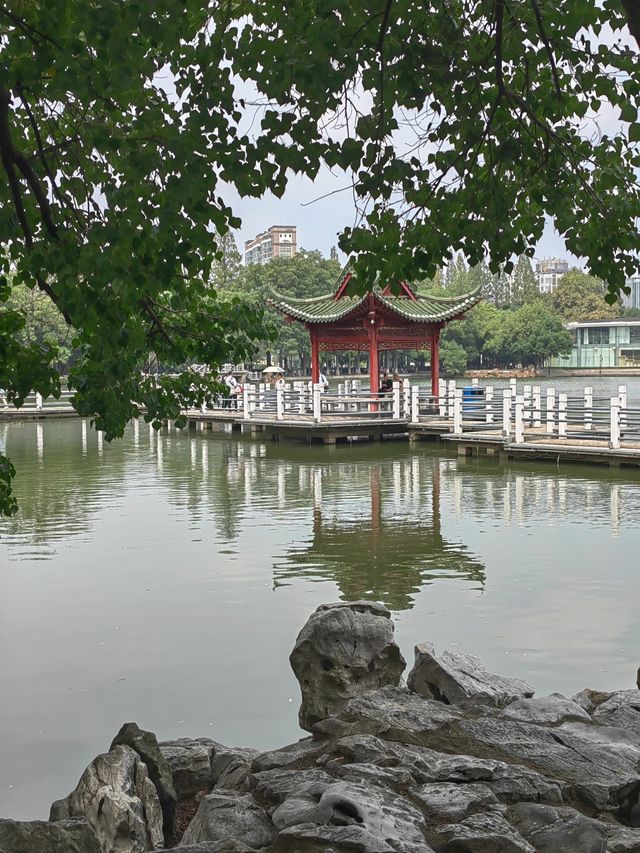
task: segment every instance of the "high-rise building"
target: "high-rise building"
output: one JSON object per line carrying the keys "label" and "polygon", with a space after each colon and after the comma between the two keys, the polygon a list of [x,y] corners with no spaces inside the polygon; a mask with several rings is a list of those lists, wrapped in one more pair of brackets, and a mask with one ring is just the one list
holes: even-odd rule
{"label": "high-rise building", "polygon": [[627,278],[626,285],[630,290],[630,294],[621,294],[621,299],[622,303],[625,308],[633,308],[640,309],[640,274]]}
{"label": "high-rise building", "polygon": [[297,255],[297,226],[288,226],[276,225],[257,235],[251,240],[245,241],[245,261],[247,265],[258,263],[266,263],[274,258],[283,257],[291,257]]}
{"label": "high-rise building", "polygon": [[550,258],[536,262],[535,273],[539,292],[543,294],[548,293],[552,293],[556,288],[563,275],[569,271],[569,263],[564,260],[556,258]]}

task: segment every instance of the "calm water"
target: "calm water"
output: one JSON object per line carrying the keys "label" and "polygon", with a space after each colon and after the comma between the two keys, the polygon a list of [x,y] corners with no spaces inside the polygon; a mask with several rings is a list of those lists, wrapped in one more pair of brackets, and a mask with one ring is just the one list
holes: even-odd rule
{"label": "calm water", "polygon": [[0,556],[0,816],[46,817],[51,800],[69,792],[91,757],[106,749],[122,721],[133,720],[165,737],[206,735],[227,743],[271,747],[297,739],[298,690],[287,661],[298,630],[319,602],[367,596],[384,601],[395,613],[398,640],[408,661],[415,643],[426,640],[479,655],[496,672],[525,675],[541,693],[557,690],[569,694],[588,685],[608,689],[633,686],[640,657],[639,572],[640,474],[592,468],[501,464],[439,455],[429,446],[392,442],[325,448],[260,442],[220,433],[154,433],[143,422],[129,428],[124,439],[109,446],[78,420],[0,425],[0,441],[17,464],[20,516],[1,525]]}

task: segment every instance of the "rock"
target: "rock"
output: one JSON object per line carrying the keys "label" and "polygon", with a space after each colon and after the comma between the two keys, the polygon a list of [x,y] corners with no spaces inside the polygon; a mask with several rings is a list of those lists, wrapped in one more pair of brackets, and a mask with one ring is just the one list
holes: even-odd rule
{"label": "rock", "polygon": [[210,841],[241,841],[253,849],[258,849],[269,845],[273,839],[275,831],[271,822],[263,809],[258,806],[251,795],[236,795],[218,792],[203,797],[196,813],[183,836],[179,849],[189,844]]}
{"label": "rock", "polygon": [[572,808],[558,808],[540,804],[520,803],[511,808],[509,814],[511,820],[523,837],[527,839],[539,853],[597,853],[607,849],[607,834],[601,822],[586,817]]}
{"label": "rock", "polygon": [[547,777],[528,768],[495,760],[464,755],[446,755],[427,748],[390,743],[368,735],[358,735],[338,740],[333,748],[333,753],[344,760],[362,762],[386,768],[398,767],[410,773],[417,784],[440,782],[466,784],[480,781],[486,783],[501,802],[514,803],[525,800],[535,802],[562,803],[563,793],[569,786],[565,783]]}
{"label": "rock", "polygon": [[6,819],[0,819],[0,848],[3,853],[101,853],[98,838],[86,819],[63,820],[55,823],[44,821],[17,821]]}
{"label": "rock", "polygon": [[254,774],[248,779],[248,785],[260,800],[276,806],[280,805],[292,792],[303,784],[319,784],[330,785],[334,780],[328,773],[318,768],[311,768],[303,770],[291,770],[284,768],[277,768],[273,770]]}
{"label": "rock", "polygon": [[314,726],[314,734],[323,737],[345,737],[351,734],[369,734],[378,735],[386,739],[407,744],[428,745],[431,734],[441,727],[462,717],[462,713],[458,710],[436,701],[425,700],[403,687],[387,686],[367,693],[350,700],[335,717],[321,722]]}
{"label": "rock", "polygon": [[446,843],[444,850],[448,853],[536,853],[535,848],[513,828],[500,812],[496,810],[472,815],[459,823],[445,825],[438,830],[438,838]]}
{"label": "rock", "polygon": [[[243,843],[236,840],[226,840],[228,841],[205,842],[194,844],[180,845],[179,848],[180,853],[254,853],[254,848],[249,847]],[[157,853],[169,853],[169,851],[157,851]]]}
{"label": "rock", "polygon": [[283,767],[290,768],[301,768],[312,765],[322,755],[326,748],[326,743],[310,736],[280,749],[258,754],[252,762],[252,771],[257,772]]}
{"label": "rock", "polygon": [[176,829],[176,809],[177,797],[173,782],[172,772],[167,760],[160,750],[156,736],[151,732],[140,729],[136,723],[126,723],[121,728],[111,744],[111,749],[118,745],[127,745],[135,751],[146,765],[149,777],[155,786],[162,809],[164,833],[174,837]]}
{"label": "rock", "polygon": [[528,683],[522,679],[499,676],[488,672],[477,657],[470,655],[462,655],[445,650],[438,659],[434,648],[429,642],[415,646],[415,662],[407,680],[409,689],[427,699],[435,699],[450,704],[459,703],[477,695],[488,696],[496,705],[503,706],[516,699],[533,696],[534,691]]}
{"label": "rock", "polygon": [[314,825],[318,827],[354,827],[358,829],[364,850],[379,849],[405,850],[415,853],[429,849],[425,839],[425,823],[423,815],[408,799],[400,796],[386,787],[365,782],[312,782],[300,785],[289,794],[284,801],[272,814],[273,823],[279,830],[301,825]]}
{"label": "rock", "polygon": [[434,733],[432,746],[446,751],[491,756],[497,759],[522,764],[570,785],[584,801],[597,810],[619,810],[627,824],[637,806],[640,786],[640,739],[626,730],[578,723],[565,723],[553,728],[507,720],[497,716],[458,721]]}
{"label": "rock", "polygon": [[[558,725],[564,722],[576,721],[590,723],[591,719],[588,713],[577,703],[556,694],[548,697],[530,698],[515,700],[502,710],[501,716],[505,718],[543,725]],[[640,701],[640,693],[637,697]]]}
{"label": "rock", "polygon": [[599,704],[592,714],[594,722],[602,725],[622,728],[631,731],[640,737],[640,692],[637,690],[615,691],[603,702]]}
{"label": "rock", "polygon": [[[76,788],[66,799],[68,812],[71,817],[86,817],[95,832],[103,853],[141,853],[150,849],[160,848],[164,845],[162,811],[156,790],[148,775],[146,765],[130,747],[119,744],[107,753],[98,756],[84,771]],[[59,814],[61,806],[56,802],[56,809]]]}
{"label": "rock", "polygon": [[607,853],[640,853],[640,831],[603,823],[603,827],[607,835],[607,844],[606,849]]}
{"label": "rock", "polygon": [[237,786],[250,774],[252,762],[258,754],[258,750],[247,748],[234,748],[220,747],[214,751],[211,763],[212,776],[215,786],[228,788]]}
{"label": "rock", "polygon": [[374,837],[357,826],[319,826],[302,824],[291,827],[280,832],[275,842],[269,849],[269,853],[434,853],[433,849],[425,842],[417,847],[412,847],[400,842],[394,843],[379,837]]}
{"label": "rock", "polygon": [[603,702],[607,700],[612,694],[610,693],[598,691],[587,688],[571,697],[571,701],[573,701],[580,705],[588,714],[592,714],[595,709]]}
{"label": "rock", "polygon": [[159,746],[162,754],[167,761],[171,770],[175,789],[179,802],[190,798],[200,791],[210,791],[214,784],[211,766],[212,757],[216,748],[222,748],[220,744],[206,738],[193,739],[187,738],[178,739],[160,742]]}
{"label": "rock", "polygon": [[462,820],[473,812],[483,809],[488,805],[493,805],[499,803],[492,789],[485,784],[477,783],[462,784],[448,783],[431,783],[417,788],[411,788],[409,792],[419,802],[430,820],[452,822]]}
{"label": "rock", "polygon": [[302,701],[299,713],[300,727],[311,731],[314,724],[335,714],[350,698],[382,686],[398,684],[406,664],[393,637],[394,627],[388,610],[382,605],[367,601],[354,601],[319,606],[311,616],[299,634],[290,657],[291,665],[301,687]]}

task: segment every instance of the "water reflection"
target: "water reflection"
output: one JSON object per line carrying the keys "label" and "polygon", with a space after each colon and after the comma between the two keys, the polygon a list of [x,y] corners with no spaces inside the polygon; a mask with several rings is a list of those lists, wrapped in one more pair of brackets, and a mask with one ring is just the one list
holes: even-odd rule
{"label": "water reflection", "polygon": [[322,469],[315,470],[312,480],[313,526],[311,539],[296,542],[288,550],[284,562],[278,562],[274,572],[275,586],[290,583],[297,577],[335,581],[344,600],[368,598],[384,602],[391,610],[404,610],[413,606],[414,596],[424,586],[439,578],[457,578],[472,582],[475,589],[482,589],[485,581],[485,567],[465,545],[447,540],[442,534],[441,511],[441,460],[429,460],[422,466],[418,457],[369,467],[367,475],[369,482],[369,512],[358,512],[339,501],[322,499]]}

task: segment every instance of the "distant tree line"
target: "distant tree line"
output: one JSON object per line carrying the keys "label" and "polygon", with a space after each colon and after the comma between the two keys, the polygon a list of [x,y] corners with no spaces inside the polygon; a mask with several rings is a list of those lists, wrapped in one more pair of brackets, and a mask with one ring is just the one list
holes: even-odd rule
{"label": "distant tree line", "polygon": [[[563,324],[570,321],[609,319],[623,314],[620,304],[608,305],[604,299],[607,284],[576,269],[565,274],[553,294],[541,296],[530,260],[525,254],[519,257],[510,276],[503,271],[492,274],[485,262],[470,267],[459,254],[446,269],[438,271],[433,279],[416,283],[417,290],[448,296],[461,295],[480,286],[485,300],[463,319],[447,326],[441,338],[441,362],[445,375],[460,375],[468,368],[540,365],[547,359],[570,351],[573,339]],[[330,292],[337,286],[341,268],[335,251],[328,260],[318,251],[301,251],[293,258],[278,258],[267,263],[244,266],[233,236],[227,235],[220,239],[221,251],[212,271],[210,285],[232,312],[234,305],[255,305],[264,308],[272,289],[293,297],[310,298]],[[24,324],[16,333],[24,345],[53,348],[58,368],[63,374],[74,361],[73,335],[45,294],[22,285],[13,290],[8,308],[17,310],[24,316]],[[270,307],[267,312],[271,338],[254,349],[255,364],[278,363],[290,372],[308,373],[310,369],[310,346],[308,333],[301,324],[288,321]],[[430,354],[425,350],[380,353],[382,368],[407,372],[426,370]],[[367,370],[367,354],[353,351],[326,355],[324,359],[326,370],[355,373]],[[151,352],[147,365],[154,362]]]}

